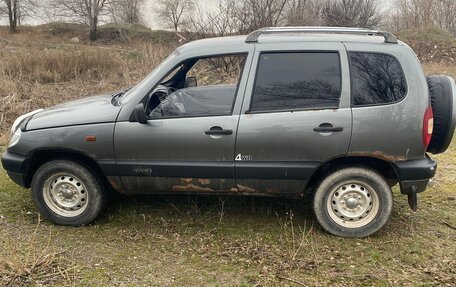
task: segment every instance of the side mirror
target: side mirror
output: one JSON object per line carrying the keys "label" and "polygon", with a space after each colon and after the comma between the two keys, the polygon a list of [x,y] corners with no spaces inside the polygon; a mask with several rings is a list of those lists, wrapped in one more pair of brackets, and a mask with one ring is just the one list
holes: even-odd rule
{"label": "side mirror", "polygon": [[147,119],[144,107],[145,106],[141,103],[137,105],[136,106],[134,110],[134,116],[136,121],[142,124],[146,124],[147,123]]}
{"label": "side mirror", "polygon": [[185,81],[185,86],[186,88],[193,87],[197,87],[197,81],[196,77],[187,77]]}

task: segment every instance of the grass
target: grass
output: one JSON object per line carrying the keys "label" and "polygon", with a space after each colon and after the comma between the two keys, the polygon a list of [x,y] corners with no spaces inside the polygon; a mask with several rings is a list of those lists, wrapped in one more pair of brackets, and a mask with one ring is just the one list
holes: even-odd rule
{"label": "grass", "polygon": [[[43,246],[40,241],[37,244],[37,236],[42,235],[37,232],[40,227],[39,221],[37,225],[27,240],[17,242],[15,237],[9,234],[9,230],[5,230],[2,237],[3,249],[0,256],[1,260],[0,273],[0,283],[3,286],[18,286],[41,285],[59,284],[63,282],[70,283],[66,285],[71,285],[76,279],[76,266],[64,255],[65,251],[49,251],[50,239],[47,245]],[[51,234],[48,238],[51,239]]]}
{"label": "grass", "polygon": [[[4,170],[0,168],[0,286],[329,286],[453,286],[456,281],[456,213],[456,146],[454,141],[446,153],[435,157],[439,165],[434,185],[419,197],[419,210],[415,213],[408,208],[405,197],[394,188],[394,209],[390,220],[380,232],[366,239],[343,239],[326,234],[317,224],[312,214],[309,198],[301,201],[278,198],[197,196],[117,196],[106,213],[92,225],[78,228],[57,226],[41,219],[28,191],[10,182]],[[113,91],[137,82],[161,60],[174,46],[145,41],[114,42],[102,41],[93,45],[67,43],[69,38],[80,35],[79,27],[55,26],[44,26],[35,31],[30,27],[15,35],[10,35],[0,28],[0,128],[0,145],[5,143],[9,126],[16,116],[39,107],[44,107],[99,92]],[[456,77],[456,65],[427,62],[424,67],[427,73],[445,73]]]}
{"label": "grass", "polygon": [[94,78],[98,80],[109,77],[112,72],[120,69],[122,63],[120,57],[113,57],[100,49],[93,49],[71,50],[59,49],[57,50],[48,50],[42,51],[40,57],[29,53],[22,53],[17,56],[9,58],[2,66],[2,72],[7,77],[16,79],[22,82],[30,82],[34,81],[42,84],[64,82],[72,80],[77,80],[89,78]]}

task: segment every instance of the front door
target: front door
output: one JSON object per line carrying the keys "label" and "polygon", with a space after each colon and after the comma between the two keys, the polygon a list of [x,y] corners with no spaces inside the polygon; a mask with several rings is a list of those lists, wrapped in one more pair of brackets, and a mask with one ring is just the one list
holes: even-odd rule
{"label": "front door", "polygon": [[121,178],[124,191],[131,193],[146,193],[174,191],[179,192],[204,192],[237,191],[234,178],[234,152],[240,106],[245,88],[246,80],[241,78],[246,62],[251,61],[247,54],[206,57],[199,59],[192,58],[175,68],[149,96],[150,109],[147,124],[142,124],[135,122],[117,122],[114,139],[117,171]]}
{"label": "front door", "polygon": [[308,181],[320,165],[326,161],[347,154],[351,133],[352,122],[346,52],[342,44],[327,43],[324,50],[312,43],[289,43],[283,47],[278,44],[264,44],[255,56],[256,71],[251,71],[251,77],[256,79],[247,88],[246,95],[241,113],[235,155],[235,172],[239,190],[247,192],[277,194],[303,192]]}

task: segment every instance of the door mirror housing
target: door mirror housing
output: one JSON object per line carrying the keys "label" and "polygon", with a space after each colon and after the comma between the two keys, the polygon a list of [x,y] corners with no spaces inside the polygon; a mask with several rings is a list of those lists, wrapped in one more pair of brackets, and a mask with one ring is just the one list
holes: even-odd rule
{"label": "door mirror housing", "polygon": [[193,87],[197,87],[197,81],[196,77],[187,77],[185,81],[185,86],[186,88]]}
{"label": "door mirror housing", "polygon": [[145,106],[141,103],[140,103],[135,107],[134,112],[134,116],[136,121],[142,124],[146,124],[147,123],[147,119],[144,107]]}

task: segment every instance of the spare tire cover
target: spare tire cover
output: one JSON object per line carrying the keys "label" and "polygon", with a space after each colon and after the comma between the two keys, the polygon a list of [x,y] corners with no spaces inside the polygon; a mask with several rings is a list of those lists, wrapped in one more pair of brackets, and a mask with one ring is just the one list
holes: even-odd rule
{"label": "spare tire cover", "polygon": [[456,86],[454,80],[450,77],[442,75],[433,75],[427,77],[430,98],[433,112],[434,124],[432,137],[429,145],[427,151],[434,154],[443,153],[448,147],[453,137],[456,122],[455,107],[456,100],[454,95]]}

